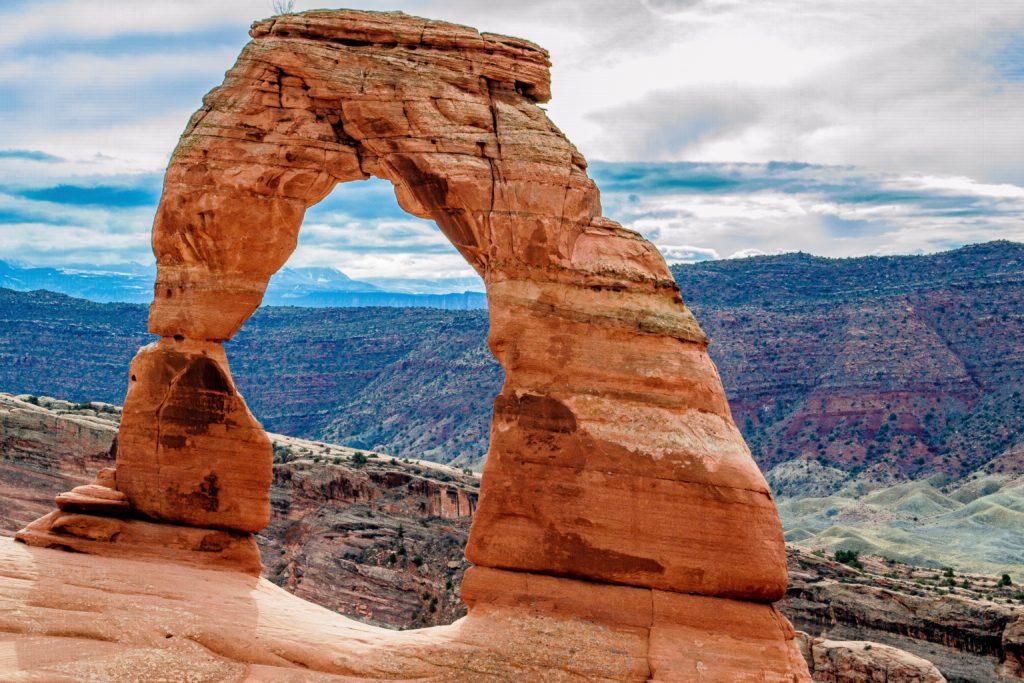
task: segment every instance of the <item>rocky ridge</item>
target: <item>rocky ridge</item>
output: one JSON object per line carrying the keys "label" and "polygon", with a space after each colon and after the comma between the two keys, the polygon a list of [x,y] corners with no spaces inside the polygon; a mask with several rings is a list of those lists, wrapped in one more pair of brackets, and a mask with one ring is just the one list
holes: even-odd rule
{"label": "rocky ridge", "polygon": [[[998,241],[933,255],[828,260],[795,254],[674,267],[672,272],[712,340],[709,350],[719,370],[739,426],[765,472],[783,463],[812,461],[855,477],[879,471],[894,480],[965,471],[1024,473],[1024,408],[1020,400],[1022,321],[1021,245]],[[239,388],[262,423],[273,431],[477,467],[485,454],[492,399],[500,390],[504,375],[486,347],[488,321],[485,313],[387,309],[309,309],[262,307],[226,347]],[[42,292],[22,293],[0,290],[0,389],[121,403],[127,383],[122,369],[137,347],[147,343],[144,308],[117,304],[100,305]]]}
{"label": "rocky ridge", "polygon": [[875,556],[861,556],[853,566],[791,546],[788,551],[791,582],[781,608],[796,628],[832,641],[868,641],[892,646],[933,663],[949,681],[986,682],[1024,679],[1024,641],[1020,638],[1024,628],[1024,593],[1017,585],[1001,586],[998,578],[910,565]]}
{"label": "rocky ridge", "polygon": [[734,415],[763,470],[792,459],[811,458],[854,475],[881,465],[901,480],[943,472],[959,476],[979,469],[1006,473],[1023,471],[1001,456],[1024,436],[1024,400],[1019,388],[1024,369],[1024,244],[994,241],[934,255],[829,259],[800,254],[720,261],[673,267],[673,273],[713,341],[711,352],[721,370]]}

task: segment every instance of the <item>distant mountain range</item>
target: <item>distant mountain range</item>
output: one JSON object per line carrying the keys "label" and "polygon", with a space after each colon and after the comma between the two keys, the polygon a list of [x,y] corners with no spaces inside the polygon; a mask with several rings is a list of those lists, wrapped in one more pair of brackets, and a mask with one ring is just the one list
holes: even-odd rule
{"label": "distant mountain range", "polygon": [[[353,280],[337,269],[321,267],[284,268],[271,279],[264,301],[264,305],[315,307],[356,307],[375,306],[398,307],[428,307],[449,310],[486,309],[486,294],[474,291],[443,293],[415,293],[386,290],[369,283]],[[27,267],[0,260],[0,287],[21,291],[47,290],[100,303],[150,303],[156,268],[133,263],[115,265],[106,269]]]}
{"label": "distant mountain range", "polygon": [[[710,350],[722,376],[736,420],[759,464],[767,471],[787,462],[809,463],[839,482],[852,475],[891,483],[940,472],[1024,472],[1024,244],[995,242],[927,256],[827,259],[800,254],[746,258],[672,267],[683,295],[712,339]],[[227,347],[236,379],[256,415],[273,431],[410,456],[474,465],[485,454],[492,400],[501,386],[502,373],[486,346],[488,320],[484,310],[444,311],[427,308],[304,308],[267,306],[260,309]],[[128,363],[135,350],[152,339],[145,331],[145,306],[94,303],[52,293],[0,290],[0,391],[42,394],[77,400],[123,401]]]}

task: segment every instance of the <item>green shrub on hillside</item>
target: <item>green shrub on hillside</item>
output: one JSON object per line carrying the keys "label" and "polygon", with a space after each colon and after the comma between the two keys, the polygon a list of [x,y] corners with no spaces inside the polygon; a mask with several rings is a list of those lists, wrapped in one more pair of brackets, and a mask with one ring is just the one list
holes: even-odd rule
{"label": "green shrub on hillside", "polygon": [[863,566],[859,559],[859,551],[853,550],[840,549],[840,550],[835,551],[834,558],[837,562],[862,570]]}

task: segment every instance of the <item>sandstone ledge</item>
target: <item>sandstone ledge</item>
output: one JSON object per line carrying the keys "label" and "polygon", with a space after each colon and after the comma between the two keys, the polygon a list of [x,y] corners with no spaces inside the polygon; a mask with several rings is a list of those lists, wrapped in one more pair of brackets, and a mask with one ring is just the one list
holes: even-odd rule
{"label": "sandstone ledge", "polygon": [[[0,538],[0,627],[9,655],[0,659],[0,678],[138,680],[155,671],[170,679],[209,680],[336,680],[367,679],[470,680],[612,680],[801,681],[803,664],[788,626],[769,606],[730,600],[677,595],[490,570],[474,570],[465,591],[468,603],[488,599],[452,625],[412,631],[391,631],[352,621],[289,594],[267,581],[237,572],[217,571],[174,563],[103,557],[29,547]],[[513,599],[501,599],[512,581],[520,588]]]}
{"label": "sandstone ledge", "polygon": [[894,683],[946,683],[946,679],[933,664],[920,657],[891,646],[861,641],[836,641],[813,637],[801,632],[797,634],[797,641],[815,682],[823,683],[872,683],[876,681],[886,681]]}
{"label": "sandstone ledge", "polygon": [[56,510],[33,522],[15,534],[15,539],[27,545],[39,548],[52,548],[74,552],[113,557],[131,557],[175,562],[193,566],[219,568],[258,576],[262,569],[259,551],[253,535],[244,533],[151,522],[139,519],[126,519]]}

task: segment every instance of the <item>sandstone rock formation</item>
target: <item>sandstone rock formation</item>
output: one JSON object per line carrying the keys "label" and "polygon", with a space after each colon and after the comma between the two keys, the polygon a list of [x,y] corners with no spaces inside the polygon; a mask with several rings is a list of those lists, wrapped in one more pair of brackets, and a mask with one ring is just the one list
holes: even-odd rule
{"label": "sandstone rock formation", "polygon": [[1004,630],[1002,637],[1002,646],[1006,657],[1001,667],[1002,674],[1007,677],[1024,678],[1024,616],[1022,616]]}
{"label": "sandstone rock formation", "polygon": [[[467,564],[462,556],[479,493],[479,478],[443,465],[361,452],[365,464],[356,459],[353,449],[269,433],[275,452],[274,479],[270,489],[272,520],[257,537],[265,578],[295,595],[365,623],[401,629],[449,623],[466,614],[458,593]],[[91,471],[114,466],[113,446],[121,409],[103,404],[76,404],[44,397],[33,397],[34,404],[0,392],[0,535],[10,536],[36,518],[48,515],[57,494],[84,483],[85,452]],[[84,540],[70,533],[78,528],[61,524],[62,536],[49,540],[72,547]],[[102,469],[97,479],[109,488],[113,482]]]}
{"label": "sandstone rock formation", "polygon": [[[264,564],[263,576],[293,594],[372,625],[405,628],[450,623],[467,611],[457,595],[466,563],[461,559],[477,486],[473,478],[441,465],[370,455],[364,465],[353,459],[351,449],[270,434],[275,450],[271,524],[257,536]],[[997,577],[955,572],[956,588],[950,588],[945,572],[862,555],[863,569],[857,569],[791,546],[787,551],[790,585],[780,610],[796,627],[829,641],[870,641],[872,653],[878,644],[892,646],[933,663],[950,680],[1020,680],[1024,608],[1016,599],[1017,587],[996,587]],[[0,487],[34,501],[39,516],[53,496],[78,479],[60,472],[86,448],[103,453],[96,462],[113,464],[113,455],[107,456],[116,430],[108,426],[104,442],[94,433],[76,431],[81,420],[117,426],[118,409],[108,406],[76,405],[39,396],[37,406],[0,394]],[[25,511],[17,499],[0,498],[0,534],[14,533],[9,511]]]}
{"label": "sandstone rock formation", "polygon": [[[707,339],[681,299],[664,260],[650,242],[600,215],[599,195],[582,158],[537,105],[549,98],[548,54],[526,41],[394,13],[324,11],[277,17],[252,26],[253,41],[190,122],[170,162],[152,236],[158,271],[148,328],[161,339],[134,359],[119,438],[115,487],[126,495],[136,517],[124,519],[60,512],[33,524],[18,537],[29,544],[56,547],[70,534],[75,549],[106,554],[194,558],[197,552],[252,572],[243,546],[269,519],[270,444],[234,386],[222,347],[260,303],[269,278],[291,255],[305,210],[339,183],[376,176],[393,182],[400,205],[415,215],[433,219],[485,281],[491,320],[489,343],[507,378],[497,399],[482,490],[466,554],[474,565],[462,587],[470,614],[456,625],[421,636],[376,633],[320,654],[291,652],[280,657],[322,671],[364,676],[469,677],[465,656],[494,665],[498,676],[523,675],[519,658],[545,675],[632,679],[807,680],[790,624],[770,605],[786,591],[786,566],[782,531],[770,492],[732,420],[718,374],[707,354]],[[70,579],[45,552],[33,580],[62,584]],[[240,646],[221,630],[211,636],[221,651]],[[411,640],[420,656],[383,654]],[[271,612],[303,609],[272,601],[258,610]],[[551,642],[534,653],[518,652],[534,646],[542,631]],[[112,572],[128,571],[118,560],[105,565]],[[39,616],[41,632],[54,634],[46,618]],[[169,541],[158,554],[160,529]],[[124,630],[106,635],[122,643]]]}
{"label": "sandstone rock formation", "polygon": [[877,681],[892,683],[946,683],[946,679],[933,664],[919,657],[890,646],[860,641],[835,641],[812,637],[798,631],[797,639],[814,681],[822,683],[873,683]]}
{"label": "sandstone rock formation", "polygon": [[119,409],[100,403],[77,407],[68,402],[45,398],[14,397],[0,394],[0,512],[5,528],[16,530],[52,510],[55,492],[88,484],[99,470],[113,465]]}

